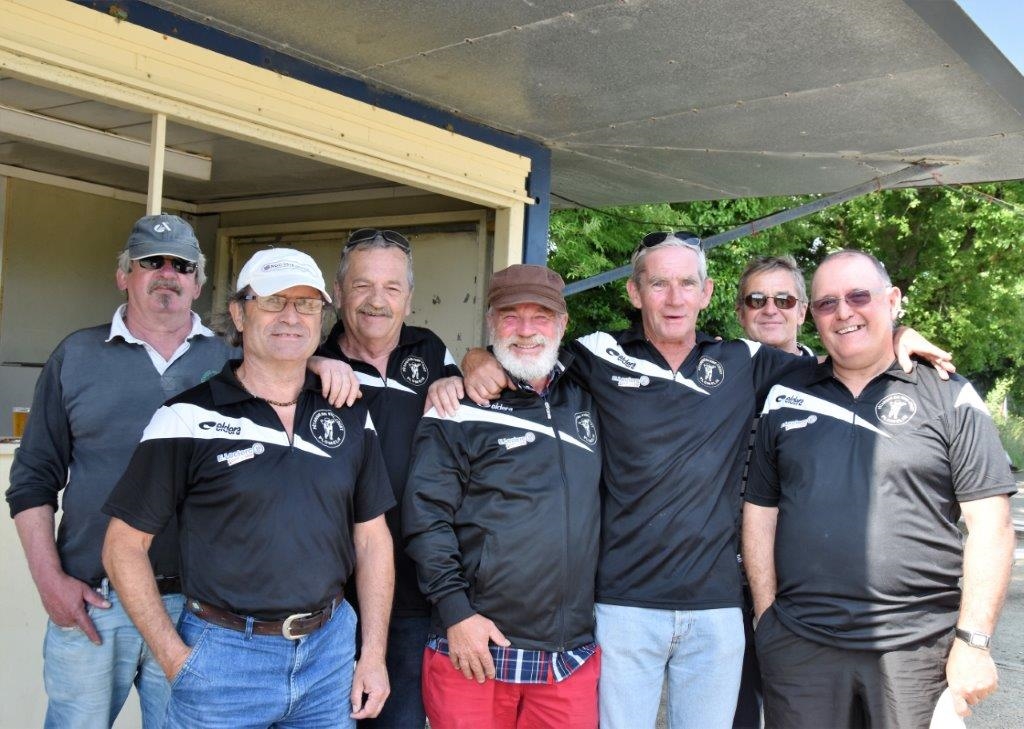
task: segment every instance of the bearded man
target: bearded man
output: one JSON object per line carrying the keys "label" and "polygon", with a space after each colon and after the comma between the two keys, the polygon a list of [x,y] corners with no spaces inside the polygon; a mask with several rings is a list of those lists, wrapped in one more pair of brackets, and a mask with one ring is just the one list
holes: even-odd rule
{"label": "bearded man", "polygon": [[403,505],[403,523],[407,552],[416,563],[420,589],[432,605],[432,631],[423,656],[423,699],[433,729],[472,727],[597,726],[597,683],[601,660],[594,636],[594,591],[598,549],[601,454],[597,420],[590,396],[573,376],[572,355],[558,347],[568,320],[560,276],[542,265],[515,265],[494,274],[489,285],[487,320],[493,353],[517,389],[505,389],[496,401],[482,407],[465,398],[448,418],[430,409],[418,427]]}

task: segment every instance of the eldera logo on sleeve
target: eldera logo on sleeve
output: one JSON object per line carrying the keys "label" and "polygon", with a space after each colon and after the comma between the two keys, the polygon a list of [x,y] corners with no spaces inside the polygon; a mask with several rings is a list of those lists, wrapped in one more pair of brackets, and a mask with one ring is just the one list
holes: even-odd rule
{"label": "eldera logo on sleeve", "polygon": [[880,421],[889,425],[901,425],[910,421],[917,411],[917,405],[910,397],[902,393],[891,393],[880,400],[875,407],[875,413]]}
{"label": "eldera logo on sleeve", "polygon": [[336,448],[342,444],[345,438],[345,429],[341,418],[334,412],[325,409],[321,409],[314,412],[311,417],[309,425],[310,431],[316,441],[327,448]]}
{"label": "eldera logo on sleeve", "polygon": [[424,384],[429,376],[429,372],[425,362],[420,356],[410,355],[403,360],[400,366],[400,371],[403,378],[412,385],[417,386]]}

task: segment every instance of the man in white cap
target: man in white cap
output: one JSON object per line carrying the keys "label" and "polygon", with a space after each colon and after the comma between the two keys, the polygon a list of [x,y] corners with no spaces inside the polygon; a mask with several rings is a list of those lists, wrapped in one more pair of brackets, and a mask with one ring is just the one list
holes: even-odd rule
{"label": "man in white cap", "polygon": [[[172,685],[166,718],[168,726],[237,726],[242,719],[250,726],[353,726],[356,719],[377,715],[389,692],[384,656],[393,585],[392,545],[384,514],[394,502],[373,424],[363,404],[336,410],[322,395],[318,378],[306,372],[306,361],[319,343],[323,307],[331,302],[318,267],[308,255],[291,249],[259,251],[242,269],[229,304],[233,343],[242,345],[243,359],[229,361],[218,375],[166,403],[154,414],[126,471],[103,508],[112,517],[104,546],[104,564],[129,613]],[[159,599],[147,553],[154,538],[176,515],[185,607],[176,629]],[[354,569],[361,600],[362,655],[353,672],[355,615],[341,594]]]}

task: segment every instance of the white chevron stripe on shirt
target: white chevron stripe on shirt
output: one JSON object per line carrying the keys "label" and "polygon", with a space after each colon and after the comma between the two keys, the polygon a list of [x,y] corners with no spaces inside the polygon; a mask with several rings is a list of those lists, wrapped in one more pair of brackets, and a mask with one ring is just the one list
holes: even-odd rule
{"label": "white chevron stripe on shirt", "polygon": [[762,416],[772,411],[787,408],[817,414],[829,417],[861,427],[887,438],[892,437],[865,420],[852,411],[825,400],[785,386],[774,385],[769,393],[762,410]]}
{"label": "white chevron stripe on shirt", "polygon": [[964,383],[963,387],[960,391],[955,402],[954,407],[958,407],[962,406],[973,407],[990,416],[989,411],[977,392],[970,383]]}
{"label": "white chevron stripe on shirt", "polygon": [[415,394],[415,391],[401,384],[395,380],[387,378],[382,378],[377,376],[357,371],[355,373],[361,386],[380,388],[388,388],[410,393]]}
{"label": "white chevron stripe on shirt", "polygon": [[[619,343],[610,335],[604,332],[596,332],[576,340],[596,357],[624,371],[663,380],[672,381],[702,394],[709,394],[707,390],[700,387],[697,383],[670,369],[661,367],[651,361],[626,354]],[[627,366],[622,360],[630,362],[633,366]],[[609,349],[619,354],[612,354]]]}
{"label": "white chevron stripe on shirt", "polygon": [[[551,438],[555,438],[555,433],[552,427],[539,424],[527,419],[491,410],[482,409],[461,405],[453,415],[443,419],[458,422],[485,422],[533,431]],[[558,430],[558,436],[562,441],[583,449],[593,453],[593,449],[564,431]],[[442,419],[433,407],[422,418]]]}
{"label": "white chevron stripe on shirt", "polygon": [[186,438],[196,440],[209,440],[256,441],[288,448],[292,447],[322,457],[330,458],[329,454],[296,434],[290,444],[285,431],[259,425],[247,418],[233,418],[187,403],[176,403],[158,409],[144,431],[141,441],[176,438]]}

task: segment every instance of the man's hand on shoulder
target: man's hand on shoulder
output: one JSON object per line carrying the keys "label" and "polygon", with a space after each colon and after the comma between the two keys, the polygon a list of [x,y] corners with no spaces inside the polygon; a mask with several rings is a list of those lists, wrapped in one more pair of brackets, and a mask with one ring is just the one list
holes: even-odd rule
{"label": "man's hand on shoulder", "polygon": [[492,400],[496,399],[504,389],[515,389],[515,384],[508,377],[505,371],[489,351],[481,348],[474,348],[469,350],[463,359],[461,367],[464,374],[464,387],[466,395],[480,406],[485,406]]}
{"label": "man's hand on shoulder", "polygon": [[481,684],[495,676],[495,668],[489,649],[489,643],[493,641],[497,645],[507,647],[511,644],[491,620],[479,614],[474,614],[447,629],[449,648],[449,658],[456,669],[462,672],[467,679],[474,679]]}
{"label": "man's hand on shoulder", "polygon": [[913,367],[911,357],[915,355],[930,362],[937,372],[941,380],[948,380],[950,374],[955,373],[956,369],[952,362],[952,354],[939,348],[926,339],[914,329],[907,327],[899,327],[894,334],[894,341],[898,361],[904,372],[911,372]]}
{"label": "man's hand on shoulder", "polygon": [[307,361],[307,368],[320,378],[322,386],[322,395],[329,401],[333,407],[352,406],[357,399],[361,397],[360,385],[357,377],[349,364],[340,360],[325,357],[313,356]]}
{"label": "man's hand on shoulder", "polygon": [[954,707],[959,715],[965,717],[971,714],[971,707],[975,705],[995,691],[998,687],[998,673],[990,652],[970,646],[958,639],[954,639],[946,667],[946,679],[954,699]]}
{"label": "man's hand on shoulder", "polygon": [[449,417],[455,413],[459,406],[459,401],[464,397],[463,380],[458,375],[437,379],[429,386],[424,408],[424,414],[432,408],[436,409],[440,417]]}

